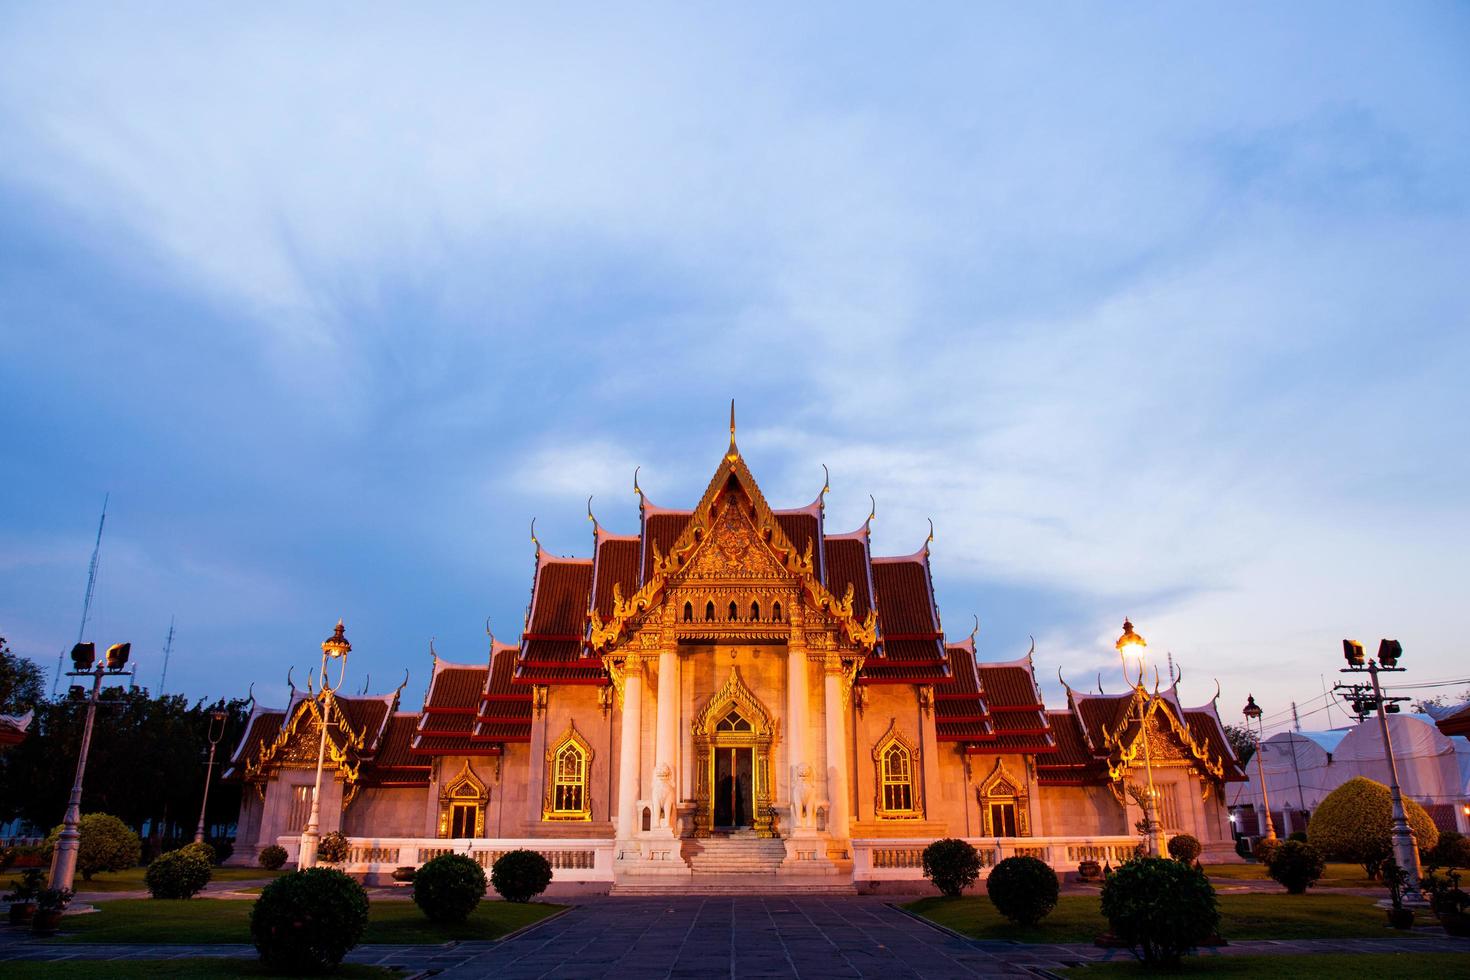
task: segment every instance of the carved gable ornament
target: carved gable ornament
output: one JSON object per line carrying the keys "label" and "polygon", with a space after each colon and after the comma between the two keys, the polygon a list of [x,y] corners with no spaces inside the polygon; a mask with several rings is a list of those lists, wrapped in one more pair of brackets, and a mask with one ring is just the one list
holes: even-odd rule
{"label": "carved gable ornament", "polygon": [[698,546],[689,560],[681,578],[685,580],[697,578],[738,579],[790,579],[794,577],[759,538],[759,531],[734,500],[726,498],[707,538]]}

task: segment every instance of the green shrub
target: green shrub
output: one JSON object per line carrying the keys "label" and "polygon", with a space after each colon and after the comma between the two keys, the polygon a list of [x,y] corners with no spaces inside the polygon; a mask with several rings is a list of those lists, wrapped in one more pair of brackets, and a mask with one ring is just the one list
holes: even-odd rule
{"label": "green shrub", "polygon": [[1021,925],[1035,925],[1055,908],[1059,892],[1058,879],[1051,867],[1041,860],[1027,856],[1014,856],[1003,860],[993,868],[986,880],[986,889],[991,902],[1003,916]]}
{"label": "green shrub", "polygon": [[1236,838],[1234,851],[1242,858],[1251,858],[1253,855],[1250,843],[1249,838],[1245,837]]}
{"label": "green shrub", "polygon": [[[1392,808],[1390,792],[1385,785],[1364,777],[1355,777],[1345,782],[1323,799],[1312,814],[1308,826],[1308,841],[1328,859],[1352,862],[1363,865],[1369,877],[1374,877],[1391,852]],[[1423,808],[1406,797],[1403,802],[1409,823],[1422,850],[1433,850],[1438,844],[1439,832]]]}
{"label": "green shrub", "polygon": [[153,899],[188,899],[198,893],[211,879],[211,867],[200,855],[199,850],[186,847],[161,855],[150,863],[145,873],[145,883]]}
{"label": "green shrub", "polygon": [[1425,863],[1430,866],[1440,868],[1470,868],[1470,839],[1456,831],[1441,831],[1437,844],[1425,853]]}
{"label": "green shrub", "polygon": [[1293,831],[1287,838],[1287,840],[1305,843],[1309,840],[1305,831]]}
{"label": "green shrub", "polygon": [[[491,873],[491,883],[495,889],[507,902],[526,902],[543,892],[553,877],[551,866],[544,856],[535,851],[519,849],[507,852],[494,862]],[[419,877],[416,875],[414,888],[418,888]],[[419,875],[424,873],[421,867]]]}
{"label": "green shrub", "polygon": [[322,836],[318,844],[317,859],[328,864],[337,864],[346,860],[350,845],[348,838],[339,831],[333,831]]}
{"label": "green shrub", "polygon": [[[138,836],[119,819],[103,812],[81,815],[79,826],[80,838],[76,870],[81,874],[84,880],[90,880],[96,873],[122,871],[136,866],[141,858],[141,842]],[[57,826],[51,832],[43,846],[45,860],[50,860],[64,826]]]}
{"label": "green shrub", "polygon": [[1277,847],[1268,864],[1268,873],[1270,877],[1285,887],[1290,894],[1302,894],[1325,873],[1325,862],[1317,848],[1307,843],[1289,839]]}
{"label": "green shrub", "polygon": [[1265,865],[1269,864],[1276,851],[1280,847],[1282,842],[1279,838],[1264,837],[1257,841],[1253,848],[1252,853],[1256,860]]}
{"label": "green shrub", "polygon": [[413,900],[432,922],[462,922],[473,912],[485,894],[487,887],[487,880],[482,867],[474,860],[464,855],[445,854],[426,862],[413,876]]}
{"label": "green shrub", "polygon": [[1177,860],[1190,865],[1198,858],[1202,851],[1202,846],[1199,840],[1190,834],[1179,834],[1170,838],[1167,845],[1167,849],[1170,856]]}
{"label": "green shrub", "polygon": [[1162,858],[1139,857],[1122,864],[1104,881],[1101,894],[1101,910],[1115,936],[1129,946],[1135,955],[1150,965],[1176,965],[1182,955],[1210,937],[1218,927],[1219,915],[1214,890],[1203,873],[1179,861]]}
{"label": "green shrub", "polygon": [[217,862],[216,852],[213,846],[205,842],[192,842],[177,849],[181,852],[191,854],[203,860],[207,865],[214,866]]}
{"label": "green shrub", "polygon": [[362,886],[342,872],[326,868],[313,868],[284,875],[266,886],[252,908],[250,919],[251,936],[264,964],[273,971],[297,974],[326,972],[336,967],[346,953],[358,944],[368,921],[369,901]]}
{"label": "green shrub", "polygon": [[946,838],[932,842],[923,851],[923,873],[945,896],[958,896],[978,878],[981,866],[979,856],[974,847],[964,840],[953,838]]}
{"label": "green shrub", "polygon": [[277,870],[283,867],[289,856],[287,851],[281,846],[272,844],[262,848],[258,856],[258,863],[267,870]]}

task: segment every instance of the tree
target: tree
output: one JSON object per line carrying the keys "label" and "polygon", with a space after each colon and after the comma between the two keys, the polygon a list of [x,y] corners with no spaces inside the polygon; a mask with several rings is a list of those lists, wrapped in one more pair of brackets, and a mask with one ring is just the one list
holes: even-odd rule
{"label": "tree", "polygon": [[[1354,862],[1362,865],[1369,876],[1374,877],[1385,859],[1391,855],[1392,807],[1390,790],[1384,784],[1359,776],[1346,781],[1324,798],[1311,815],[1307,832],[1309,842],[1329,859]],[[1407,797],[1403,802],[1407,818],[1421,850],[1432,850],[1436,845],[1440,834],[1422,806]]]}
{"label": "tree", "polygon": [[45,697],[45,671],[32,661],[14,654],[9,647],[5,638],[0,635],[0,715],[22,715],[43,702]]}
{"label": "tree", "polygon": [[1231,724],[1224,724],[1225,733],[1242,766],[1246,765],[1255,753],[1258,741],[1255,733],[1244,726]]}
{"label": "tree", "polygon": [[[128,869],[138,864],[142,852],[139,836],[116,817],[105,813],[81,814],[79,825],[79,840],[76,869],[88,882],[97,872],[114,872]],[[48,857],[57,845],[64,826],[58,825],[51,832],[44,844]]]}
{"label": "tree", "polygon": [[1470,700],[1470,687],[1454,696],[1443,694],[1433,697],[1422,698],[1411,703],[1410,710],[1416,713],[1433,715],[1437,711],[1460,705]]}

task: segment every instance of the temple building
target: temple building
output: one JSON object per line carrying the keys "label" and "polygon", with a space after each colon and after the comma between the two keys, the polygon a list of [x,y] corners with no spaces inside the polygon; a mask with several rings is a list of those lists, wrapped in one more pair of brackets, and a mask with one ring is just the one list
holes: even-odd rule
{"label": "temple building", "polygon": [[272,842],[294,851],[310,809],[322,720],[328,722],[320,831],[339,830],[352,839],[350,869],[376,874],[453,849],[487,859],[512,846],[535,846],[549,855],[560,879],[613,882],[615,891],[680,882],[691,876],[760,873],[850,889],[868,882],[916,877],[923,845],[948,835],[972,840],[990,862],[1010,853],[1033,853],[1068,871],[1089,857],[1118,861],[1143,841],[1141,801],[1152,785],[1161,836],[1189,832],[1204,843],[1208,860],[1233,856],[1224,785],[1243,778],[1212,701],[1186,708],[1176,690],[1136,685],[1120,694],[1068,692],[1065,707],[1047,708],[1036,683],[1032,653],[996,662],[977,660],[974,635],[946,638],[934,598],[928,541],[909,556],[875,556],[868,524],[837,534],[824,525],[826,486],[813,503],[787,510],[770,507],[738,450],[732,418],[730,444],[700,500],[687,511],[655,506],[640,489],[640,533],[619,536],[594,525],[589,557],[555,557],[536,544],[531,598],[517,643],[494,642],[482,663],[451,663],[436,656],[422,707],[405,711],[397,691],[376,697],[294,690],[284,709],[256,708],[227,774],[246,783],[234,855],[247,862]]}

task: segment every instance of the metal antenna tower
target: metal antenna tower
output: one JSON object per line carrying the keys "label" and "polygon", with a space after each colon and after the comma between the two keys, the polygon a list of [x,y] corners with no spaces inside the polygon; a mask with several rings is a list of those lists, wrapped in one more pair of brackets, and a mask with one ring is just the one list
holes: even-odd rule
{"label": "metal antenna tower", "polygon": [[162,697],[166,692],[165,684],[167,672],[175,630],[175,617],[171,615],[170,625],[163,654],[163,664],[157,696]]}
{"label": "metal antenna tower", "polygon": [[[89,565],[89,571],[82,615],[77,640],[77,644],[83,641],[94,594],[100,554],[100,548],[110,493],[104,495],[104,503],[98,529],[96,541]],[[62,650],[58,656],[58,668],[54,675],[52,696],[56,696],[60,678],[63,672],[63,661],[66,651]]]}

